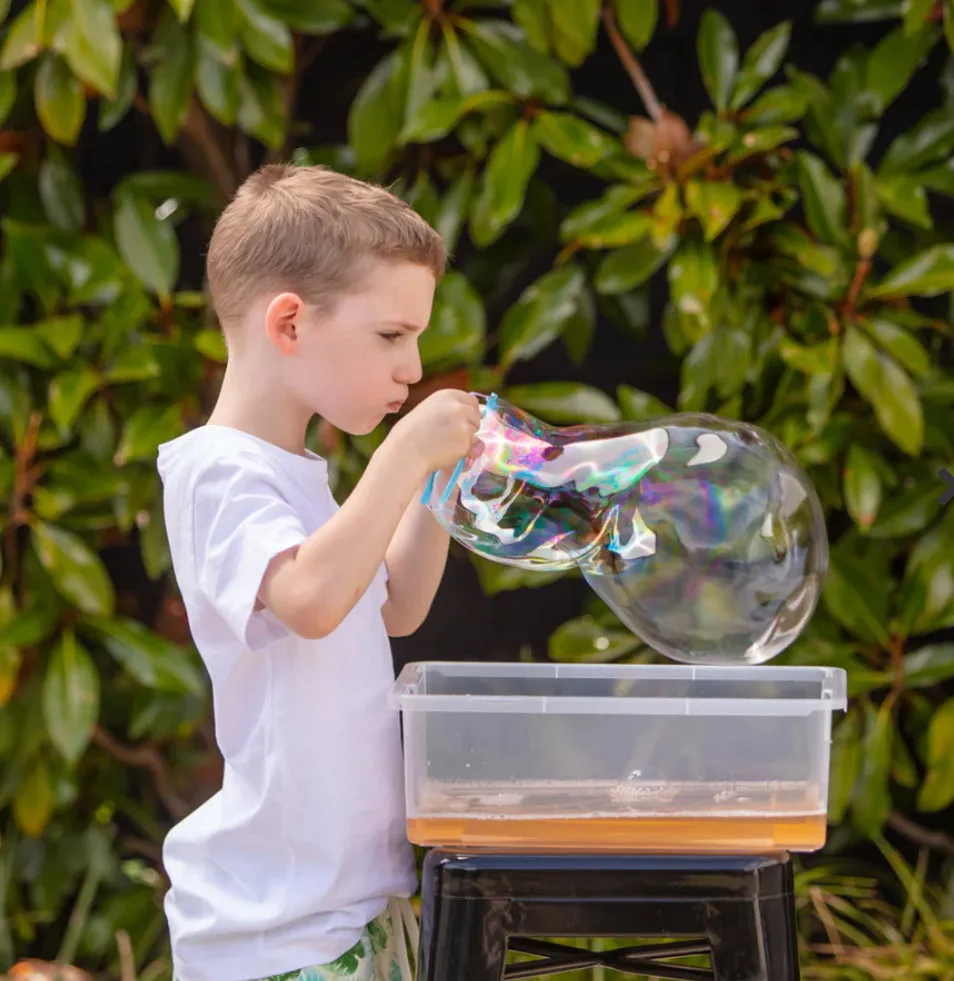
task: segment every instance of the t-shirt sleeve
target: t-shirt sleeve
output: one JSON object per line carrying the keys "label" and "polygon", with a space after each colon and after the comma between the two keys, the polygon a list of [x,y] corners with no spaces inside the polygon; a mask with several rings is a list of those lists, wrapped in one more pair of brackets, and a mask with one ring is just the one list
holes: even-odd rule
{"label": "t-shirt sleeve", "polygon": [[308,536],[297,513],[283,495],[278,476],[265,461],[247,457],[225,461],[214,461],[201,469],[193,489],[193,544],[198,584],[203,594],[237,636],[252,650],[261,649],[291,634],[291,630],[269,611],[255,609],[264,573],[274,557],[301,544]]}

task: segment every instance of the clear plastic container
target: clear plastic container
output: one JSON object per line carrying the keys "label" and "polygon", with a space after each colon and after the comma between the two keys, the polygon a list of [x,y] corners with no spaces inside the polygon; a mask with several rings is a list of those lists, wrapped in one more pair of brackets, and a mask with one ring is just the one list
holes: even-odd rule
{"label": "clear plastic container", "polygon": [[721,667],[430,662],[407,665],[394,685],[391,704],[403,712],[409,838],[416,844],[480,849],[543,851],[612,851],[692,854],[814,851],[825,845],[832,714],[846,708],[847,675],[839,669],[804,667]]}

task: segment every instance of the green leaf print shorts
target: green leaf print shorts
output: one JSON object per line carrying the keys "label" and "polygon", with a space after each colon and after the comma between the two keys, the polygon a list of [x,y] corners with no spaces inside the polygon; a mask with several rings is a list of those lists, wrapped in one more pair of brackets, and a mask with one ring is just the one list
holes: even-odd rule
{"label": "green leaf print shorts", "polygon": [[418,943],[418,930],[416,918],[407,900],[393,898],[384,912],[367,926],[354,946],[332,963],[305,967],[298,970],[264,978],[259,981],[336,981],[341,978],[350,981],[414,981],[408,950],[409,945],[415,957]]}

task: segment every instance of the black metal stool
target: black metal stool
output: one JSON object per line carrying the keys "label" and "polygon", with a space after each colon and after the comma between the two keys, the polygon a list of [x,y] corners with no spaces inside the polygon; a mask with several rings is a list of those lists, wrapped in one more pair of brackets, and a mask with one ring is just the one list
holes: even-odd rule
{"label": "black metal stool", "polygon": [[[498,981],[555,974],[601,964],[624,973],[686,981],[799,981],[791,863],[787,857],[679,857],[616,855],[477,854],[435,848],[425,857],[422,887],[422,923],[417,981]],[[683,940],[596,953],[532,938],[537,937],[687,938]],[[710,954],[711,969],[683,966],[666,962],[697,954]],[[539,961],[504,966],[508,950],[539,956]]]}

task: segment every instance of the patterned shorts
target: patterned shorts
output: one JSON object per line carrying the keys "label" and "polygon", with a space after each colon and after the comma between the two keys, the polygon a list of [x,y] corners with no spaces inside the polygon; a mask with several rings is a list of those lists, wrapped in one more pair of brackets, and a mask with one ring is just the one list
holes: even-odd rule
{"label": "patterned shorts", "polygon": [[417,924],[409,905],[405,900],[392,900],[387,909],[367,926],[354,946],[332,963],[311,966],[261,979],[261,981],[333,981],[344,978],[354,981],[412,981],[413,977],[408,954],[408,943],[416,953],[417,939]]}

